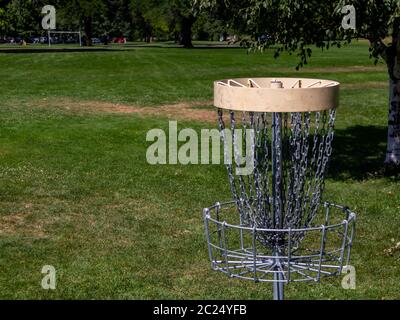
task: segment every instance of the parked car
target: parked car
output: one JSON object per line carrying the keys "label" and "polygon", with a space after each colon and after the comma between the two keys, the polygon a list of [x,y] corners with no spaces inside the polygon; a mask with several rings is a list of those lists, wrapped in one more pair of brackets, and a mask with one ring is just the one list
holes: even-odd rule
{"label": "parked car", "polygon": [[38,37],[30,37],[27,39],[27,43],[35,44],[39,44],[40,42],[40,38]]}
{"label": "parked car", "polygon": [[114,38],[112,42],[114,43],[125,44],[126,44],[127,41],[125,37],[117,37],[119,38]]}
{"label": "parked car", "polygon": [[269,35],[267,34],[263,34],[265,35],[262,35],[258,37],[258,41],[264,42],[269,40],[273,38]]}
{"label": "parked car", "polygon": [[102,44],[101,40],[97,38],[92,38],[92,44]]}
{"label": "parked car", "polygon": [[64,39],[64,43],[67,44],[75,44],[77,43],[77,39],[72,37],[68,37],[67,39]]}

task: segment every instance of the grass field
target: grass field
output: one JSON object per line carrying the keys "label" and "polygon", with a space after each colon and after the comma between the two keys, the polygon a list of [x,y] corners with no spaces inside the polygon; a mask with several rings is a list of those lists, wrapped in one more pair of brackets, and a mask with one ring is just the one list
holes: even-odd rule
{"label": "grass field", "polygon": [[[212,81],[226,77],[287,76],[317,77],[337,80],[343,83],[333,156],[326,191],[327,199],[350,206],[358,215],[357,232],[352,262],[357,272],[357,290],[342,290],[339,279],[329,279],[320,284],[292,284],[287,286],[286,299],[400,299],[400,252],[388,256],[384,251],[399,241],[400,211],[400,183],[396,177],[384,177],[381,170],[385,152],[387,115],[387,75],[383,64],[374,65],[369,59],[367,44],[360,42],[348,47],[315,53],[311,63],[299,72],[295,71],[296,57],[284,56],[275,61],[272,52],[247,55],[243,49],[217,49],[139,48],[80,51],[13,50],[0,52],[0,299],[271,299],[271,286],[229,279],[210,270],[203,231],[202,208],[230,198],[225,168],[221,166],[152,166],[146,163],[146,132],[154,128],[168,129],[168,119],[178,119],[180,127],[205,128],[216,127],[216,122],[210,122],[212,91]],[[57,290],[49,291],[41,289],[42,265],[53,265],[57,271]]]}

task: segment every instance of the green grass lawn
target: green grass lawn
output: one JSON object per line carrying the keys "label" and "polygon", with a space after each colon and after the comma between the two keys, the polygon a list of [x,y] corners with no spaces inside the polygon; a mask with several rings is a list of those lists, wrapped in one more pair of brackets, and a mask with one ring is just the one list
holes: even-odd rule
{"label": "green grass lawn", "polygon": [[[230,279],[210,270],[203,230],[202,208],[231,198],[225,168],[221,166],[152,166],[146,163],[146,132],[154,128],[168,129],[168,116],[162,113],[142,113],[104,112],[100,109],[79,108],[80,104],[100,105],[110,103],[116,106],[154,108],[168,104],[198,102],[208,108],[212,97],[212,81],[228,77],[295,76],[327,78],[342,82],[341,103],[338,115],[334,154],[327,183],[326,198],[348,206],[358,213],[357,232],[352,262],[357,272],[357,289],[349,291],[341,288],[339,279],[328,279],[319,284],[291,284],[287,286],[286,299],[400,299],[399,269],[400,253],[389,256],[383,252],[399,241],[400,211],[400,182],[395,177],[383,177],[381,169],[385,154],[387,113],[387,76],[383,63],[375,67],[368,57],[368,46],[362,42],[344,48],[324,52],[316,51],[310,64],[299,72],[295,71],[297,57],[286,55],[275,61],[272,52],[247,55],[243,49],[114,48],[110,50],[70,51],[63,52],[20,49],[12,52],[0,51],[0,299],[270,299],[272,286]],[[52,264],[57,270],[57,290],[49,291],[41,289],[41,267]],[[191,120],[182,116],[178,127],[206,128],[215,127],[212,123]]]}

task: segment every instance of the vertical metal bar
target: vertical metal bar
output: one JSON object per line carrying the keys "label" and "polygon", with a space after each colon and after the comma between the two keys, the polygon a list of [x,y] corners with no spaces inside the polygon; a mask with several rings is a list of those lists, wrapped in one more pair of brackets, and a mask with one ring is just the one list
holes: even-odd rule
{"label": "vertical metal bar", "polygon": [[[221,231],[220,225],[218,222],[217,227],[217,235],[219,247],[222,248],[222,244]],[[219,214],[220,208],[220,204],[218,201],[215,206],[216,218],[219,223],[220,222],[220,218]]]}
{"label": "vertical metal bar", "polygon": [[319,264],[317,277],[317,281],[320,281],[322,264],[322,261],[325,249],[326,239],[326,229],[325,225],[322,225],[322,233],[320,251]]}
{"label": "vertical metal bar", "polygon": [[243,221],[242,216],[243,215],[239,214],[240,224],[240,228],[239,232],[240,234],[240,238],[241,248],[243,252],[245,248],[244,245],[243,229],[242,228],[244,225]]}
{"label": "vertical metal bar", "polygon": [[343,266],[343,261],[345,246],[347,238],[348,222],[346,219],[344,222],[344,233],[342,245],[341,250],[340,261],[339,274],[343,273],[342,272]]}
{"label": "vertical metal bar", "polygon": [[278,281],[277,283],[278,279],[276,272],[275,274],[274,272],[274,276],[273,291],[273,300],[282,300],[280,299],[279,298],[279,290]]}
{"label": "vertical metal bar", "polygon": [[273,228],[276,228],[276,115],[274,112],[272,115],[272,134],[271,153],[272,159],[271,163],[272,169],[271,167],[272,173],[272,221],[273,219],[272,224]]}
{"label": "vertical metal bar", "polygon": [[350,240],[348,244],[346,265],[348,265],[350,262],[350,257],[353,241],[354,236],[355,232],[355,222],[353,219],[352,224],[351,231]]}
{"label": "vertical metal bar", "polygon": [[291,233],[291,229],[289,226],[288,233],[288,242],[287,251],[288,249],[287,256],[287,260],[288,258],[287,265],[287,283],[289,283],[290,282],[291,272],[290,268],[291,264]]}
{"label": "vertical metal bar", "polygon": [[229,268],[228,260],[227,247],[225,232],[226,225],[226,221],[225,220],[222,224],[222,233],[224,248],[223,247],[224,251],[223,253],[225,260],[225,265],[226,271],[229,276],[231,276],[231,274]]}
{"label": "vertical metal bar", "polygon": [[325,215],[325,222],[324,226],[328,226],[329,225],[330,209],[330,204],[326,202],[325,205],[326,210]]}
{"label": "vertical metal bar", "polygon": [[273,113],[272,117],[272,169],[273,205],[274,228],[282,228],[282,175],[282,118],[281,114],[277,113]]}
{"label": "vertical metal bar", "polygon": [[210,261],[211,265],[211,268],[214,269],[214,261],[213,257],[212,248],[210,241],[209,227],[208,224],[209,211],[208,209],[204,209],[203,211],[203,215],[205,228],[205,233],[207,241],[209,256]]}
{"label": "vertical metal bar", "polygon": [[254,225],[253,230],[252,244],[253,248],[253,266],[254,270],[253,271],[254,277],[254,281],[256,282],[258,281],[257,274],[257,257],[256,240],[256,228]]}
{"label": "vertical metal bar", "polygon": [[276,266],[274,269],[274,274],[273,293],[273,299],[276,300],[284,300],[284,289],[283,278],[282,273],[280,269],[280,262],[279,253],[275,254],[277,258],[275,260]]}
{"label": "vertical metal bar", "polygon": [[[272,174],[273,204],[273,226],[278,229],[282,227],[283,220],[282,209],[282,137],[282,117],[280,113],[273,113],[272,116]],[[276,237],[275,251],[274,254],[277,258],[275,260],[273,292],[274,300],[283,300],[283,289],[282,274],[280,269],[279,246],[280,237],[277,232]]]}

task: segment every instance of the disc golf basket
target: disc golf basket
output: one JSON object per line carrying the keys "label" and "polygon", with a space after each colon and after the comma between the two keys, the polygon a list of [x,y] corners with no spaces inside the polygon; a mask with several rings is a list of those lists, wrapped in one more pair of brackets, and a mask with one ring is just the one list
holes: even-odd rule
{"label": "disc golf basket", "polygon": [[[346,207],[322,201],[325,175],[332,148],[336,110],[338,105],[339,83],[327,80],[282,78],[255,78],[222,80],[214,83],[214,103],[218,110],[218,121],[224,148],[224,153],[233,200],[225,203],[218,203],[204,210],[205,231],[212,268],[234,278],[273,283],[273,297],[280,300],[284,298],[283,284],[304,281],[319,281],[323,277],[340,275],[343,267],[349,263],[355,227],[355,214]],[[247,162],[247,173],[243,173],[243,155],[245,149]],[[229,150],[229,142],[234,146]]]}

